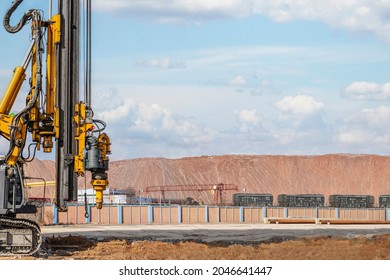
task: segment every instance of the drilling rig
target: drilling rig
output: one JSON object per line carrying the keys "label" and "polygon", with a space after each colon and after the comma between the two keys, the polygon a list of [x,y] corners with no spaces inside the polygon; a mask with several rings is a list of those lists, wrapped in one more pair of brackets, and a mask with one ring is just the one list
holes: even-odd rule
{"label": "drilling rig", "polygon": [[[67,211],[67,202],[77,200],[77,178],[91,172],[91,184],[96,193],[96,207],[102,208],[103,192],[108,184],[108,167],[111,142],[107,134],[103,132],[106,126],[103,121],[95,119],[91,104],[91,0],[58,0],[56,5],[57,13],[52,16],[53,2],[49,0],[49,19],[44,19],[43,11],[39,9],[31,9],[24,13],[19,22],[14,25],[10,25],[11,17],[24,0],[15,0],[5,14],[3,24],[8,33],[18,33],[26,24],[31,27],[30,45],[20,66],[16,67],[10,82],[0,102],[0,135],[9,141],[9,151],[0,158],[0,255],[31,255],[38,251],[42,241],[39,225],[31,220],[18,218],[18,213],[30,213],[37,210],[26,203],[24,191],[24,165],[33,159],[37,150],[41,150],[45,153],[55,153],[56,177],[56,205],[60,211]],[[20,92],[29,70],[30,72],[24,106],[19,112],[12,112],[14,103]],[[84,96],[80,95],[80,40],[85,44],[85,73]],[[85,16],[84,32],[85,38],[81,38],[80,13]]]}

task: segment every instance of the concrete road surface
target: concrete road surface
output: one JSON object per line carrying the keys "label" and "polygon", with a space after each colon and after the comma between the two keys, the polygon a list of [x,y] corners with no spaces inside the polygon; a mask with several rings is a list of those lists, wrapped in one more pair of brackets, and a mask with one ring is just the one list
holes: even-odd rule
{"label": "concrete road surface", "polygon": [[350,238],[360,236],[371,236],[381,234],[390,234],[390,225],[329,225],[307,224],[300,225],[294,224],[214,224],[201,225],[199,224],[185,225],[104,225],[88,224],[86,225],[69,225],[43,226],[41,229],[44,237],[50,236],[81,236],[102,241],[114,239],[137,240],[182,241],[188,240],[207,243],[212,242],[239,243],[245,244],[271,240],[278,241],[303,237],[334,236]]}

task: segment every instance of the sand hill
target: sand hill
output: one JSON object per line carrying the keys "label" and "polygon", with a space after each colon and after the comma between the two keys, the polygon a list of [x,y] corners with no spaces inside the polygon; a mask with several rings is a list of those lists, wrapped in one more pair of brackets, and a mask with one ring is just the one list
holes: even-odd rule
{"label": "sand hill", "polygon": [[[236,184],[239,188],[238,192],[255,193],[272,193],[275,197],[280,193],[295,194],[301,193],[314,194],[324,194],[326,198],[332,194],[370,194],[377,197],[382,194],[390,194],[390,157],[373,155],[332,154],[334,155],[306,156],[248,155],[233,155],[192,157],[176,159],[154,158],[145,158],[110,162],[109,179],[111,189],[133,189],[138,193],[143,189],[142,196],[160,197],[161,193],[146,193],[145,189],[149,186],[164,185],[189,185],[222,183],[227,184]],[[46,181],[54,180],[54,162],[36,160],[26,166],[26,176],[37,177],[43,177]],[[209,191],[197,191],[195,187],[193,192],[166,192],[164,197],[177,198],[185,198],[189,196],[201,202],[208,203],[213,202],[213,194]],[[229,204],[233,191],[225,191],[223,200]],[[84,188],[84,178],[80,178],[80,187]],[[88,175],[85,181],[89,182]]]}

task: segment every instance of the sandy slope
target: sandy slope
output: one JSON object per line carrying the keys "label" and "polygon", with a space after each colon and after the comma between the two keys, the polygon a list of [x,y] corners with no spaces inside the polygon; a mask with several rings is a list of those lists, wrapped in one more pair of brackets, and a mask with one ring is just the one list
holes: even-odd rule
{"label": "sandy slope", "polygon": [[[234,155],[193,157],[176,159],[154,158],[146,158],[111,162],[109,173],[110,189],[127,189],[131,188],[138,191],[152,185],[167,185],[212,184],[216,183],[235,184],[239,187],[239,192],[271,193],[275,196],[282,193],[321,193],[327,197],[331,194],[370,194],[377,197],[381,194],[390,194],[390,157],[371,155],[359,155],[338,154],[334,155],[308,156],[268,156]],[[26,175],[34,177],[43,177],[47,180],[54,180],[54,162],[36,160],[28,165],[26,169]],[[165,197],[184,198],[190,196],[197,200],[212,204],[213,196],[211,192],[194,192],[167,192]],[[225,192],[225,202],[230,203],[232,191]],[[144,193],[143,195],[159,197],[160,193]],[[80,186],[84,186],[84,178],[80,178]],[[85,181],[89,182],[88,175]]]}

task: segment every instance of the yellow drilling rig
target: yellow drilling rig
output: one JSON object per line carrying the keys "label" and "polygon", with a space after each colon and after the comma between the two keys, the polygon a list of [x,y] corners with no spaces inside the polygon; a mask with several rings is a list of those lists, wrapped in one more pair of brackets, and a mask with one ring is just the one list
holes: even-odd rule
{"label": "yellow drilling rig", "polygon": [[[33,254],[38,251],[42,241],[39,225],[30,220],[17,218],[17,213],[29,213],[36,210],[25,202],[23,165],[33,159],[36,150],[42,150],[46,153],[55,153],[56,171],[56,204],[59,209],[66,211],[66,202],[77,200],[77,178],[91,172],[91,184],[96,192],[96,206],[101,209],[103,201],[103,191],[108,184],[107,174],[110,150],[110,139],[104,131],[106,125],[103,121],[95,119],[91,105],[91,0],[58,0],[55,6],[49,0],[49,19],[44,19],[42,9],[29,9],[15,26],[10,24],[11,17],[23,0],[15,0],[5,14],[3,22],[5,29],[11,33],[19,32],[26,24],[31,27],[30,45],[21,65],[15,68],[12,78],[0,102],[0,135],[10,142],[8,152],[0,158],[0,255]],[[85,89],[83,102],[80,93],[80,43],[82,39],[85,46]],[[29,76],[24,108],[16,113],[12,112],[14,103],[19,94],[27,76]],[[85,16],[84,32],[85,38],[81,38],[81,26],[80,19],[81,10]],[[51,15],[54,6],[58,11],[55,15]],[[25,74],[31,70],[30,76]]]}

